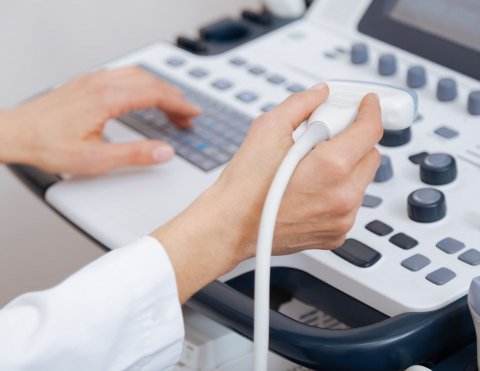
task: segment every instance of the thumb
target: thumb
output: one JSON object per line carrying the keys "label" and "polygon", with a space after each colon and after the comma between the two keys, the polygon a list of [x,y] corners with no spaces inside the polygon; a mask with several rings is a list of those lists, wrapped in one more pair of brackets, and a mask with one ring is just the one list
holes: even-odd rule
{"label": "thumb", "polygon": [[168,143],[159,141],[150,140],[146,141],[140,141],[127,143],[111,144],[103,143],[98,145],[95,151],[97,165],[93,167],[92,171],[96,173],[100,173],[127,166],[141,166],[150,165],[167,162],[174,156],[174,149]]}

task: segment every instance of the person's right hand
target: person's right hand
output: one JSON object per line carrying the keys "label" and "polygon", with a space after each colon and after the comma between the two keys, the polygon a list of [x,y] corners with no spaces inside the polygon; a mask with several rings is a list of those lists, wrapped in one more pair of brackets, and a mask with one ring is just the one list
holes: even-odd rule
{"label": "person's right hand", "polygon": [[[152,234],[167,248],[177,275],[181,299],[185,300],[204,285],[228,271],[241,261],[254,256],[260,218],[267,193],[276,171],[282,160],[293,144],[292,133],[328,97],[328,87],[318,86],[308,91],[292,95],[275,109],[256,119],[240,149],[225,169],[218,181],[185,211],[172,221]],[[340,246],[352,226],[366,189],[379,166],[380,156],[375,146],[383,134],[378,96],[370,94],[363,99],[355,123],[340,135],[316,146],[300,163],[287,189],[277,221],[273,250],[274,254],[288,254],[311,248],[330,249]]]}

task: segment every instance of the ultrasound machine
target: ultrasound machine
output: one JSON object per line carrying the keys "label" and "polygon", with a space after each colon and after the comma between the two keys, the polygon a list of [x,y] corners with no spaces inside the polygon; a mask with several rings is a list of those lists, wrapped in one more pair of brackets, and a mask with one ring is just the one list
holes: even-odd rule
{"label": "ultrasound machine", "polygon": [[[186,97],[204,110],[192,130],[180,130],[155,108],[134,112],[107,123],[105,137],[114,143],[148,137],[172,143],[177,154],[169,164],[149,168],[121,170],[107,175],[87,178],[61,177],[23,166],[12,166],[12,170],[57,212],[106,249],[115,249],[148,233],[180,212],[216,179],[241,144],[253,119],[276,106],[289,95],[328,79],[361,80],[413,89],[418,97],[418,113],[411,128],[386,131],[378,146],[383,158],[374,180],[369,186],[356,220],[343,245],[334,251],[311,250],[294,255],[272,258],[270,328],[271,370],[403,370],[418,363],[435,370],[476,370],[475,319],[480,319],[480,283],[474,280],[480,273],[480,0],[315,0],[303,17],[287,21],[250,13],[240,22],[222,22],[204,31],[202,41],[178,39],[181,46],[158,42],[111,62],[106,67],[137,65],[182,90]],[[253,296],[255,260],[245,262],[195,295],[185,307],[187,334],[184,355],[177,370],[251,370],[252,345],[246,339],[253,337]],[[246,36],[245,41],[229,43],[221,38],[228,34]],[[259,28],[270,24],[276,26],[251,38]]]}

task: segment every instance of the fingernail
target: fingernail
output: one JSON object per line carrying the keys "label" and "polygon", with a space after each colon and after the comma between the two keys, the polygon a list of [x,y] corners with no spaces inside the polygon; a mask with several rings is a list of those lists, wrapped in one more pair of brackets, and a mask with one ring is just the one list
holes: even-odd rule
{"label": "fingernail", "polygon": [[326,88],[327,86],[328,85],[324,82],[317,84],[311,87],[309,90],[322,90]]}
{"label": "fingernail", "polygon": [[174,152],[173,148],[167,145],[160,145],[162,146],[157,146],[153,151],[153,158],[155,162],[163,162],[167,161],[173,157],[174,153]]}
{"label": "fingernail", "polygon": [[377,93],[369,93],[373,96],[374,96],[378,103],[380,101],[379,96]]}

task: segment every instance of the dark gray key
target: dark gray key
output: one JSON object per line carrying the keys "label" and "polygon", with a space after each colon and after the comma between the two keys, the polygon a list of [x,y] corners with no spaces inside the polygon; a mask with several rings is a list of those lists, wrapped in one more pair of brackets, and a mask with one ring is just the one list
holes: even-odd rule
{"label": "dark gray key", "polygon": [[381,254],[375,250],[359,241],[351,238],[345,241],[343,245],[336,249],[332,251],[333,253],[349,262],[357,267],[366,268],[371,266],[377,262],[381,258]]}
{"label": "dark gray key", "polygon": [[430,259],[421,254],[416,254],[406,259],[401,262],[401,265],[407,269],[413,272],[419,271],[420,270],[431,263]]}
{"label": "dark gray key", "polygon": [[392,236],[389,240],[390,242],[399,247],[406,250],[410,249],[418,245],[418,241],[404,233],[399,233]]}
{"label": "dark gray key", "polygon": [[465,247],[465,244],[453,238],[447,237],[436,244],[437,247],[443,251],[448,254],[453,254],[461,250]]}
{"label": "dark gray key", "polygon": [[446,126],[443,126],[438,128],[433,132],[437,135],[446,139],[452,139],[458,136],[459,134],[459,132]]}
{"label": "dark gray key", "polygon": [[448,268],[442,267],[443,268],[437,269],[438,270],[432,272],[426,276],[426,279],[435,284],[440,286],[445,284],[452,280],[452,279],[456,277],[456,274]]}
{"label": "dark gray key", "polygon": [[473,266],[476,266],[480,264],[480,253],[478,250],[474,249],[470,249],[465,252],[459,255],[458,259],[464,262]]}
{"label": "dark gray key", "polygon": [[374,220],[366,225],[365,228],[375,234],[379,236],[385,236],[393,232],[393,228],[386,224],[378,220]]}

